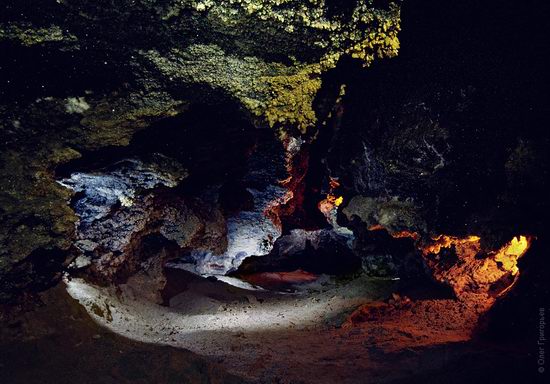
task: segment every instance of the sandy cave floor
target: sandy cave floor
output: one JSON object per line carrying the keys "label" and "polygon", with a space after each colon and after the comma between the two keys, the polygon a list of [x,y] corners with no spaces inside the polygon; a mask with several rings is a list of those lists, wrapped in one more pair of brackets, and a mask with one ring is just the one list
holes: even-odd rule
{"label": "sandy cave floor", "polygon": [[230,373],[254,382],[267,383],[378,383],[422,381],[422,375],[436,378],[442,374],[442,382],[454,382],[448,376],[463,364],[475,364],[472,370],[459,372],[455,378],[474,382],[490,373],[476,367],[484,364],[493,367],[513,361],[519,365],[524,356],[518,356],[514,350],[469,342],[471,329],[470,318],[461,314],[461,308],[452,300],[421,300],[411,308],[395,310],[400,303],[394,303],[390,316],[381,316],[378,321],[355,324],[349,322],[350,316],[360,305],[371,305],[375,308],[386,308],[397,286],[397,281],[367,278],[363,276],[345,280],[322,276],[317,281],[298,285],[294,293],[242,289],[219,281],[191,278],[185,283],[186,289],[171,298],[169,307],[156,304],[130,283],[117,289],[96,287],[80,279],[66,279],[67,292],[86,308],[95,321],[115,333],[137,341],[186,349],[201,355],[222,366]]}
{"label": "sandy cave floor", "polygon": [[[328,375],[326,382],[330,382],[330,358],[346,345],[333,333],[328,331],[341,324],[350,313],[362,303],[386,297],[391,293],[392,281],[355,279],[344,285],[325,276],[316,282],[301,285],[295,294],[256,290],[247,290],[223,283],[194,278],[186,284],[188,289],[170,299],[171,307],[158,305],[145,298],[130,285],[121,286],[117,293],[111,289],[95,287],[80,279],[72,279],[66,282],[69,294],[83,304],[94,319],[102,325],[116,333],[138,341],[164,344],[187,349],[202,355],[208,356],[228,367],[230,372],[252,379],[268,380],[274,377],[283,377],[293,373],[298,383],[301,375],[310,375],[311,363],[323,362],[328,371],[321,376]],[[355,361],[346,358],[339,362],[348,365],[356,365]]]}

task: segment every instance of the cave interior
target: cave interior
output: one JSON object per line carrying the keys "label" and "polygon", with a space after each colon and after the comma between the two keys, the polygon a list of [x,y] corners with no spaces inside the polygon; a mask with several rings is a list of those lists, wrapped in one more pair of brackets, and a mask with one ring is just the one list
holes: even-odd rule
{"label": "cave interior", "polygon": [[[549,146],[547,84],[548,6],[541,1],[510,2],[486,1],[320,1],[325,19],[351,28],[363,2],[383,15],[399,7],[399,52],[395,57],[379,50],[372,64],[345,50],[334,64],[308,75],[320,85],[311,98],[312,119],[305,129],[300,119],[265,121],[247,102],[264,93],[256,84],[269,76],[296,78],[324,54],[310,29],[271,28],[267,16],[244,33],[217,13],[237,2],[194,2],[192,11],[171,1],[142,1],[93,6],[77,1],[46,1],[36,10],[23,3],[8,1],[0,21],[0,119],[2,123],[0,213],[2,222],[0,263],[0,383],[509,383],[545,381],[544,323],[549,295],[547,254]],[[199,47],[223,47],[223,56],[192,56]],[[295,1],[282,2],[269,12],[299,12]],[[47,25],[67,25],[66,31],[51,31]],[[265,100],[279,102],[271,90]],[[149,13],[162,16],[148,24]],[[253,70],[266,63],[261,76]],[[288,79],[283,92],[295,86]],[[297,113],[308,117],[308,108]]]}

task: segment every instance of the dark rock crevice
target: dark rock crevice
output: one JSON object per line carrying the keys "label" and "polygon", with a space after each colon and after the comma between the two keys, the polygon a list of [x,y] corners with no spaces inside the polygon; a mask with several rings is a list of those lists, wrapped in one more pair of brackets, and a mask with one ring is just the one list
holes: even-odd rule
{"label": "dark rock crevice", "polygon": [[[548,142],[548,135],[539,128],[546,111],[540,79],[545,78],[536,53],[542,42],[527,28],[517,28],[518,33],[511,34],[509,22],[513,19],[513,25],[536,24],[535,30],[541,26],[540,17],[532,8],[516,5],[501,6],[492,1],[481,4],[466,2],[447,7],[430,1],[422,7],[404,4],[403,13],[406,18],[401,36],[403,49],[398,58],[376,63],[367,70],[361,70],[359,63],[347,65],[340,82],[348,84],[342,103],[342,115],[336,123],[339,127],[328,155],[328,165],[331,175],[339,178],[346,203],[355,195],[389,199],[411,200],[417,210],[419,219],[427,225],[427,234],[480,234],[488,245],[497,246],[518,233],[535,233],[543,230],[545,218],[541,215],[549,163],[544,147]],[[518,189],[531,196],[523,199]]]}

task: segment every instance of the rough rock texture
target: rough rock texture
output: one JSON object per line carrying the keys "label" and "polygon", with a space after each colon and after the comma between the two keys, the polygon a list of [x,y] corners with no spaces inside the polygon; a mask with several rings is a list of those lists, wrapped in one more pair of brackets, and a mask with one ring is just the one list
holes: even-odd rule
{"label": "rough rock texture", "polygon": [[[225,220],[221,212],[197,199],[185,199],[169,190],[157,190],[163,187],[174,188],[186,175],[179,164],[157,154],[154,162],[144,163],[138,160],[126,160],[115,164],[101,172],[89,173],[78,172],[59,182],[76,192],[73,205],[79,220],[77,227],[75,245],[82,255],[76,260],[89,258],[94,274],[106,282],[124,279],[139,269],[139,265],[150,257],[141,258],[135,257],[145,237],[157,234],[167,241],[173,242],[180,248],[214,250],[222,253],[227,246]],[[162,259],[155,262],[162,263]]]}
{"label": "rough rock texture", "polygon": [[[3,180],[0,186],[2,225],[0,237],[2,243],[0,259],[2,274],[10,273],[17,262],[23,274],[25,269],[32,268],[32,264],[23,260],[33,252],[44,250],[55,250],[59,253],[68,250],[72,242],[77,217],[67,203],[71,195],[70,191],[55,182],[53,172],[54,166],[82,156],[80,152],[108,145],[127,145],[134,131],[148,125],[155,116],[176,114],[182,103],[173,101],[165,95],[152,94],[146,97],[128,96],[108,104],[106,100],[89,101],[94,107],[87,110],[88,117],[84,118],[81,113],[67,112],[67,100],[57,98],[40,98],[25,106],[2,107],[2,144],[0,173]],[[2,278],[2,291],[8,293],[32,283],[12,275]],[[117,106],[122,114],[112,115]],[[18,285],[12,285],[16,279]]]}
{"label": "rough rock texture", "polygon": [[[121,277],[150,303],[177,296],[186,282],[167,286],[162,298],[157,289],[166,281],[160,262],[189,253],[191,266],[201,272],[228,272],[250,253],[270,253],[251,269],[253,282],[297,283],[318,277],[310,272],[349,273],[363,268],[369,275],[403,278],[420,275],[426,269],[433,280],[422,298],[395,295],[387,302],[370,303],[354,311],[342,329],[328,335],[327,349],[314,342],[322,336],[318,328],[308,340],[269,332],[280,356],[293,363],[286,366],[257,355],[252,340],[238,335],[240,349],[257,361],[248,371],[268,378],[273,369],[305,378],[316,366],[310,363],[293,372],[294,360],[320,362],[323,368],[312,375],[329,381],[340,368],[353,383],[366,379],[355,370],[376,362],[370,358],[381,347],[398,352],[397,361],[417,353],[416,347],[469,340],[482,314],[515,286],[524,290],[498,312],[497,322],[512,324],[519,318],[534,332],[540,315],[532,306],[543,302],[548,291],[546,242],[549,171],[546,88],[547,63],[540,59],[547,50],[547,15],[537,2],[467,1],[410,1],[401,8],[389,1],[281,0],[122,0],[118,1],[48,0],[37,2],[7,0],[0,16],[0,49],[10,53],[0,58],[0,302],[22,291],[38,291],[58,280],[73,255],[75,268],[86,268],[110,282]],[[44,322],[30,313],[27,319],[33,332],[17,334],[20,322],[10,322],[7,332],[36,339],[2,346],[8,381],[44,381],[41,375],[85,365],[74,377],[108,367],[107,380],[136,382],[136,372],[148,382],[201,381],[209,367],[173,351],[125,353],[136,346],[91,335],[95,328],[88,329],[82,337],[59,327],[75,320],[61,313],[62,322]],[[103,156],[112,164],[130,158],[157,151],[174,158],[189,174],[164,177],[165,167],[126,167],[124,172],[95,163]],[[435,370],[427,357],[399,365],[390,360],[392,372],[404,372],[403,381],[420,368],[416,381],[429,382]],[[38,375],[31,367],[14,372],[10,368],[56,352],[59,343],[63,362],[56,360]],[[270,132],[279,146],[259,160],[253,157],[264,150],[255,140],[253,129]],[[447,376],[459,381],[472,358],[481,361],[487,350],[481,346],[468,359],[455,362]],[[402,56],[378,63],[372,59],[396,56],[400,14],[406,16]],[[498,375],[511,379],[510,366],[497,369],[477,365],[486,383]],[[522,258],[524,241],[534,235],[542,238],[534,262],[531,253]],[[110,322],[109,302],[91,302],[91,314]],[[435,369],[448,372],[448,354],[456,345],[431,350],[443,364]],[[239,363],[240,351],[217,334],[213,336]],[[73,353],[85,338],[83,347],[93,352],[89,363]],[[56,296],[46,310],[57,321],[55,307],[64,301]],[[216,306],[209,322],[199,317],[200,326],[216,324]],[[259,325],[243,304],[244,321]],[[352,355],[339,337],[356,342]],[[142,324],[148,340],[153,342],[151,324]],[[353,230],[352,251],[344,228]],[[274,307],[273,325],[283,317]],[[74,193],[56,183],[63,178]],[[191,379],[179,370],[188,366]],[[176,298],[183,305],[190,296]],[[196,333],[198,346],[205,341]]]}
{"label": "rough rock texture", "polygon": [[330,228],[310,231],[299,229],[293,230],[288,234],[277,239],[271,252],[267,255],[259,258],[253,257],[244,261],[238,271],[238,275],[247,279],[246,275],[262,272],[278,271],[291,272],[299,269],[312,273],[319,274],[323,273],[332,275],[349,274],[357,271],[360,267],[360,260],[351,249],[351,239],[336,232]]}
{"label": "rough rock texture", "polygon": [[358,195],[352,198],[346,206],[341,211],[350,221],[357,217],[370,228],[380,226],[392,233],[403,231],[426,233],[426,226],[423,219],[414,203],[410,200],[400,200],[396,197],[388,198],[374,198]]}
{"label": "rough rock texture", "polygon": [[361,258],[363,270],[370,276],[398,278],[414,280],[432,276],[432,271],[428,268],[420,252],[415,245],[414,239],[407,237],[393,237],[385,230],[369,230],[363,222],[354,221],[349,224],[355,233],[353,245],[354,252]]}
{"label": "rough rock texture", "polygon": [[[321,85],[320,73],[335,66],[342,54],[356,57],[368,65],[376,57],[394,56],[398,51],[399,9],[393,2],[375,9],[371,1],[361,0],[352,7],[333,5],[321,0],[302,2],[293,0],[185,1],[130,1],[112,2],[109,6],[90,4],[83,1],[51,1],[44,3],[30,13],[25,4],[9,2],[0,30],[1,40],[26,47],[45,46],[51,51],[70,52],[70,57],[96,55],[88,65],[104,65],[105,71],[121,65],[148,92],[159,87],[182,91],[182,87],[197,90],[199,95],[211,97],[216,92],[238,100],[251,115],[271,125],[287,123],[305,131],[316,119],[311,103]],[[32,20],[32,14],[41,15],[39,20]]]}
{"label": "rough rock texture", "polygon": [[3,79],[0,107],[1,136],[0,184],[0,270],[3,292],[9,293],[33,284],[20,276],[34,267],[26,258],[34,252],[50,251],[63,254],[70,248],[74,234],[75,215],[66,204],[70,192],[53,181],[52,172],[58,165],[104,147],[128,145],[133,135],[155,122],[183,113],[191,102],[234,102],[255,126],[271,126],[295,134],[312,128],[316,123],[313,101],[322,84],[322,73],[334,67],[342,56],[354,56],[368,66],[375,57],[395,56],[398,48],[399,7],[393,3],[375,7],[371,1],[359,1],[349,7],[322,1],[243,0],[239,1],[173,1],[133,0],[94,4],[78,0],[48,1],[35,4],[17,1],[6,1],[0,20],[0,46],[10,55],[3,55],[0,64]]}
{"label": "rough rock texture", "polygon": [[[349,218],[354,213],[370,226],[380,224],[393,232],[402,230],[417,231],[428,238],[442,234],[460,236],[479,235],[484,247],[495,249],[519,234],[540,233],[545,229],[545,197],[550,162],[546,148],[549,142],[548,133],[541,129],[541,121],[546,121],[547,111],[541,79],[545,68],[536,53],[543,46],[537,32],[511,33],[530,29],[521,25],[532,25],[536,6],[524,9],[519,5],[508,4],[504,7],[493,1],[482,4],[467,2],[447,6],[433,1],[419,7],[404,2],[402,9],[403,20],[402,49],[398,57],[362,71],[356,64],[350,64],[347,71],[338,75],[347,86],[339,111],[332,119],[333,135],[328,151],[327,163],[331,176],[339,180],[344,201],[342,208]],[[517,24],[512,28],[508,22],[513,17]],[[513,43],[523,48],[512,50]]]}
{"label": "rough rock texture", "polygon": [[41,305],[32,308],[24,307],[6,313],[0,312],[0,319],[8,326],[0,328],[0,355],[3,365],[0,371],[0,380],[4,383],[38,384],[49,383],[69,384],[74,382],[85,383],[189,383],[241,384],[248,381],[224,372],[223,368],[216,364],[209,362],[186,350],[151,344],[139,343],[108,332],[97,324],[79,303],[70,297],[62,285],[40,294]]}
{"label": "rough rock texture", "polygon": [[227,222],[227,247],[215,249],[196,249],[191,252],[190,257],[191,265],[183,265],[187,269],[200,274],[224,274],[237,268],[245,258],[255,255],[261,256],[269,253],[275,240],[281,235],[281,230],[264,214],[265,208],[284,195],[285,189],[275,186],[270,186],[263,191],[253,190],[247,190],[253,197],[253,205],[252,209],[246,209],[228,217]]}
{"label": "rough rock texture", "polygon": [[465,301],[472,295],[480,296],[479,301],[485,300],[488,304],[492,304],[496,298],[502,295],[512,288],[519,276],[518,260],[526,253],[530,245],[531,239],[523,236],[515,237],[509,242],[497,250],[488,252],[481,249],[479,237],[472,236],[464,239],[451,238],[442,236],[432,245],[423,248],[424,259],[431,270],[435,279],[451,287],[458,298]]}
{"label": "rough rock texture", "polygon": [[200,247],[189,250],[181,259],[172,261],[171,266],[183,269],[203,275],[223,275],[238,268],[245,258],[255,255],[261,256],[270,252],[276,239],[281,235],[282,229],[278,220],[265,213],[285,199],[288,192],[279,182],[287,177],[285,166],[285,151],[283,145],[272,131],[261,131],[251,148],[247,149],[248,154],[239,173],[225,181],[223,185],[208,185],[199,193],[199,197],[209,196],[207,199],[209,204],[220,209],[224,214],[226,226],[226,236],[221,247]]}

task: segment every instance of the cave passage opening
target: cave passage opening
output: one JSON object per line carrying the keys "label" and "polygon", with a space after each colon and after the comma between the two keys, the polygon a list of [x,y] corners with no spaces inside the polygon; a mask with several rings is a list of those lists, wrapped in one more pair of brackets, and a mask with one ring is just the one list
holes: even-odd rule
{"label": "cave passage opening", "polygon": [[[330,139],[330,130],[314,145],[303,144],[298,155],[306,168],[303,185],[292,189],[283,183],[292,175],[287,148],[273,130],[256,128],[237,106],[229,102],[218,104],[191,104],[186,111],[176,116],[159,121],[136,133],[127,147],[108,147],[93,151],[82,151],[82,156],[55,169],[57,181],[75,192],[70,203],[79,218],[75,248],[78,255],[71,265],[71,274],[103,285],[124,284],[134,275],[144,271],[156,276],[162,303],[167,304],[182,284],[177,281],[191,278],[188,273],[219,278],[229,283],[256,289],[295,291],[296,285],[314,282],[323,276],[351,276],[362,270],[361,259],[352,252],[353,235],[351,231],[339,234],[319,209],[318,203],[327,194],[328,174],[322,163],[322,153]],[[293,207],[273,214],[277,207],[286,204]],[[289,202],[289,194],[297,201]]]}

